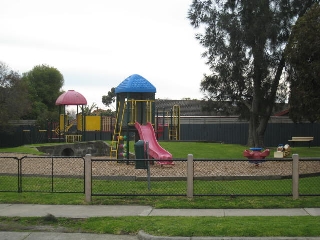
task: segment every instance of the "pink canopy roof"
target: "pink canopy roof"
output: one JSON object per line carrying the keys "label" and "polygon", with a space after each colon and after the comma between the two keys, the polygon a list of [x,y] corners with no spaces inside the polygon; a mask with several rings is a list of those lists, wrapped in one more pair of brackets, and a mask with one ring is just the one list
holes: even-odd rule
{"label": "pink canopy roof", "polygon": [[68,91],[60,95],[56,101],[55,105],[87,105],[87,101],[83,95],[73,90],[68,90]]}

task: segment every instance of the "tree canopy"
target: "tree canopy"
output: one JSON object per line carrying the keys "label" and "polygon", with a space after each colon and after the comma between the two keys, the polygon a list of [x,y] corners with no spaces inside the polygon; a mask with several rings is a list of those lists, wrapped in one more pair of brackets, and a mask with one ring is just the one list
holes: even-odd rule
{"label": "tree canopy", "polygon": [[25,83],[21,79],[20,74],[12,70],[4,63],[0,61],[0,127],[2,131],[5,130],[10,120],[18,120],[22,116],[27,113],[30,109],[30,103],[28,100],[28,92]]}
{"label": "tree canopy", "polygon": [[[102,102],[106,107],[110,107],[110,105],[116,101],[116,98],[115,89],[113,86],[109,92],[108,90],[108,94],[103,96],[102,97]],[[111,110],[112,109],[108,109],[102,113],[104,114],[102,115],[109,116],[115,116],[115,111]]]}
{"label": "tree canopy", "polygon": [[113,86],[109,92],[108,90],[108,94],[103,96],[102,97],[102,102],[105,106],[109,107],[111,104],[115,102],[116,95],[115,93],[115,89]]}
{"label": "tree canopy", "polygon": [[94,115],[93,114],[93,112],[97,109],[98,109],[97,105],[96,103],[92,103],[92,105],[91,106],[87,105],[83,106],[82,109],[81,114],[88,116]]}
{"label": "tree canopy", "polygon": [[305,15],[298,19],[298,20],[293,28],[288,45],[286,49],[286,57],[288,64],[289,71],[291,71],[290,78],[291,89],[290,100],[290,116],[296,123],[304,120],[308,120],[312,122],[320,120],[320,97],[319,93],[320,85],[320,6],[317,2]]}
{"label": "tree canopy", "polygon": [[37,65],[30,71],[23,74],[23,79],[28,86],[29,94],[30,101],[32,102],[32,112],[26,116],[26,118],[33,119],[37,119],[39,124],[44,124],[47,119],[58,119],[58,111],[55,105],[56,99],[62,94],[61,89],[64,83],[64,79],[62,74],[56,68],[45,65]]}
{"label": "tree canopy", "polygon": [[286,85],[283,79],[283,75],[285,64],[284,51],[290,35],[292,26],[297,18],[302,15],[316,0],[289,0],[285,1],[277,0],[242,0],[238,1],[230,0],[193,0],[188,13],[188,17],[192,26],[201,31],[195,36],[206,50],[203,54],[212,73],[204,76],[201,82],[201,88],[207,99],[215,101],[228,101],[237,107],[241,117],[248,119],[249,125],[248,146],[264,146],[263,140],[268,121],[272,113],[275,102],[284,102],[287,96]]}

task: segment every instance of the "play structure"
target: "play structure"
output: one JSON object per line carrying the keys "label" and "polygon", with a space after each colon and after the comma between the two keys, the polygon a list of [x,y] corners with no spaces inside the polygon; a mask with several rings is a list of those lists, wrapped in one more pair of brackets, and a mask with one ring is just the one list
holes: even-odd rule
{"label": "play structure", "polygon": [[[81,141],[82,139],[82,134],[79,133],[79,131],[83,132],[84,130],[83,118],[80,119],[78,115],[79,107],[87,104],[87,101],[83,95],[73,90],[68,90],[68,91],[60,95],[57,100],[55,104],[59,106],[59,115],[60,115],[58,127],[55,129],[55,133],[59,136],[59,140],[64,138],[66,142],[70,142]],[[72,105],[77,106],[77,118],[71,121],[69,121],[68,116],[66,113],[66,106],[69,106],[67,105]],[[73,134],[68,134],[70,129],[74,126],[75,124],[77,127],[77,131],[72,133]],[[81,122],[78,121],[80,120]]]}
{"label": "play structure", "polygon": [[[85,132],[95,132],[104,130],[105,131],[111,131],[112,125],[112,120],[110,117],[100,116],[86,116],[79,112],[79,106],[82,113],[83,108],[87,103],[87,101],[83,95],[73,90],[69,90],[61,95],[57,99],[55,104],[59,106],[59,116],[60,114],[59,123],[53,129],[55,135],[57,139],[62,140],[68,143],[78,142],[85,141]],[[66,112],[66,106],[77,106],[76,115],[76,119],[71,119]]]}
{"label": "play structure", "polygon": [[157,141],[154,129],[155,123],[155,97],[156,89],[148,80],[137,74],[135,74],[128,77],[115,88],[116,98],[116,122],[112,139],[110,156],[119,159],[125,160],[130,158],[129,153],[129,141],[132,140],[136,141],[141,140],[149,143],[149,156],[155,159],[158,164],[165,165],[173,165],[172,155],[161,147]]}
{"label": "play structure", "polygon": [[168,110],[164,109],[161,110],[157,109],[156,116],[156,123],[155,123],[157,131],[156,132],[157,139],[161,139],[159,138],[165,139],[165,128],[169,129],[168,130],[168,139],[171,140],[180,140],[180,106],[178,105],[173,105],[173,107]]}
{"label": "play structure", "polygon": [[145,125],[141,125],[137,122],[136,121],[135,126],[138,131],[141,140],[142,140],[149,143],[149,156],[153,158],[154,159],[158,159],[162,161],[157,161],[158,164],[163,165],[171,165],[173,164],[172,159],[172,154],[167,151],[161,147],[156,139],[155,132],[153,127],[151,123],[149,122]]}
{"label": "play structure", "polygon": [[250,148],[250,150],[246,149],[245,151],[244,149],[243,156],[244,156],[248,158],[250,163],[254,163],[257,166],[259,166],[259,163],[262,163],[264,161],[265,157],[269,156],[270,152],[270,150],[268,149],[264,149],[266,150],[262,151],[262,148]]}

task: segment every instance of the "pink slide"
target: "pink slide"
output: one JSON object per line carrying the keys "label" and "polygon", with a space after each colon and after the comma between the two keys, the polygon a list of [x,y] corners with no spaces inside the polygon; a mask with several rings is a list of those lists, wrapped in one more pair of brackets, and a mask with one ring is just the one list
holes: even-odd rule
{"label": "pink slide", "polygon": [[135,122],[135,128],[138,130],[141,141],[142,140],[149,143],[149,155],[156,160],[158,164],[163,165],[172,165],[174,164],[172,160],[172,154],[171,154],[160,146],[156,138],[154,130],[152,125],[149,121],[146,125],[141,125],[137,122]]}

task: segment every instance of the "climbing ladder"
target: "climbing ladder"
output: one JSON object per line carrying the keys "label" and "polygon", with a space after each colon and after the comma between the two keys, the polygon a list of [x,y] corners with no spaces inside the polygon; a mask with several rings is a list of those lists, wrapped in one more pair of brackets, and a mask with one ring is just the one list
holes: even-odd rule
{"label": "climbing ladder", "polygon": [[116,118],[115,126],[112,139],[110,153],[110,158],[114,157],[117,158],[118,154],[120,139],[122,129],[124,114],[124,112],[126,108],[127,103],[126,100],[123,104],[122,110],[121,107],[121,102],[118,103],[118,109],[120,109],[120,111],[117,111]]}
{"label": "climbing ladder", "polygon": [[132,100],[127,100],[123,102],[118,102],[116,117],[115,127],[114,130],[111,144],[110,157],[118,157],[119,151],[120,140],[119,136],[121,136],[121,132],[122,132],[124,116],[128,119],[125,120],[128,125],[127,127],[129,128],[129,125],[134,127],[134,125],[137,120],[138,113],[138,109],[137,104],[145,104],[146,112],[146,122],[153,122],[152,119],[152,105],[154,102],[154,100],[140,100],[130,99]]}
{"label": "climbing ladder", "polygon": [[179,105],[175,105],[172,107],[172,111],[171,122],[169,125],[169,139],[172,140],[180,140],[180,107]]}

